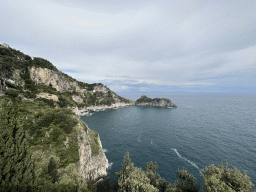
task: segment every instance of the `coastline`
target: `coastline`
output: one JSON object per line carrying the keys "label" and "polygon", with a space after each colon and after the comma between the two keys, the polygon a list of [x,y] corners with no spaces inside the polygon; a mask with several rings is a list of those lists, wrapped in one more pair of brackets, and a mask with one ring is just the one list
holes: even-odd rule
{"label": "coastline", "polygon": [[109,106],[105,105],[95,106],[83,107],[85,108],[78,109],[78,107],[72,108],[72,111],[76,113],[75,114],[79,116],[79,117],[82,116],[88,116],[92,114],[89,112],[105,111],[103,110],[110,109],[115,109],[131,106],[135,106],[135,102],[133,103],[126,103],[122,102],[118,102]]}

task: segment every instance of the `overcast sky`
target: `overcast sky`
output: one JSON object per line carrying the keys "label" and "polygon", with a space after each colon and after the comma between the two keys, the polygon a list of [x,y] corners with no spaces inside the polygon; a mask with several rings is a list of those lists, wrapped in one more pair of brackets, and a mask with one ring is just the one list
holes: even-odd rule
{"label": "overcast sky", "polygon": [[31,0],[2,0],[0,7],[0,43],[7,43],[11,47],[31,56],[47,59],[60,70],[80,81],[91,83],[102,83],[115,92],[140,92],[144,93],[151,92],[222,92],[243,93],[256,92],[256,0],[159,0],[155,1],[145,0]]}

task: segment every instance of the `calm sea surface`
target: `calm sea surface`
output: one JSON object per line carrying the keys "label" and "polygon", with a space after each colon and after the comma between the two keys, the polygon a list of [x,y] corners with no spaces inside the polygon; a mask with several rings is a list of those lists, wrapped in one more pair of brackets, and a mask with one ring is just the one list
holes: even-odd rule
{"label": "calm sea surface", "polygon": [[[90,116],[80,118],[88,124],[89,128],[98,132],[106,155],[109,161],[112,165],[109,174],[111,180],[116,179],[115,172],[119,171],[123,162],[123,158],[126,152],[129,151],[131,159],[135,166],[145,168],[147,162],[152,161],[158,163],[158,173],[169,182],[173,183],[177,180],[176,175],[177,170],[184,168],[196,178],[202,186],[203,179],[200,175],[199,171],[211,164],[219,165],[222,162],[228,162],[230,166],[239,168],[242,172],[246,170],[255,185],[256,183],[256,94],[218,95],[186,94],[146,94],[152,98],[158,97],[171,99],[179,108],[165,108],[143,107],[132,106],[115,110],[113,109],[99,112],[95,112]],[[142,94],[119,94],[126,98],[134,100],[138,99]]]}

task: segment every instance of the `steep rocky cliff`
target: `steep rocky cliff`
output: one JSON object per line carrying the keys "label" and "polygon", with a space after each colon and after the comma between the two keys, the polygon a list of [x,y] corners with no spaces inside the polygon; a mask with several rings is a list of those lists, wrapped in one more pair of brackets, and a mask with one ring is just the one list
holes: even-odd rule
{"label": "steep rocky cliff", "polygon": [[6,44],[2,44],[4,45],[0,45],[0,89],[3,90],[10,88],[15,88],[19,87],[26,92],[27,91],[35,93],[33,94],[25,94],[34,98],[39,97],[48,99],[52,99],[55,101],[59,101],[59,98],[55,98],[47,97],[39,95],[39,91],[42,94],[53,94],[58,96],[57,92],[58,93],[68,92],[71,97],[72,98],[68,98],[70,105],[73,101],[73,105],[77,105],[78,108],[83,108],[90,106],[111,105],[117,103],[134,103],[130,100],[124,99],[116,94],[107,87],[101,83],[87,84],[89,83],[80,82],[64,73],[60,71],[48,61],[44,59],[30,56],[26,55],[21,52],[11,48]]}
{"label": "steep rocky cliff", "polygon": [[166,98],[156,98],[152,99],[148,97],[145,95],[141,96],[137,101],[136,99],[135,105],[138,106],[146,106],[163,107],[177,107],[176,105],[171,102],[172,101]]}
{"label": "steep rocky cliff", "polygon": [[92,142],[93,138],[90,137],[90,132],[93,132],[87,126],[84,122],[80,121],[78,127],[79,125],[80,134],[78,138],[79,142],[79,156],[80,156],[78,169],[79,171],[86,180],[94,180],[99,177],[102,176],[107,175],[107,170],[109,167],[108,159],[106,157],[103,151],[100,139],[98,134],[96,138],[99,145],[99,150],[97,155],[93,155],[92,152],[92,147],[93,143]]}
{"label": "steep rocky cliff", "polygon": [[61,92],[66,91],[72,91],[81,92],[81,90],[79,86],[78,85],[77,81],[68,81],[59,71],[55,71],[45,68],[38,67],[32,66],[33,67],[29,68],[30,76],[31,80],[32,80],[37,84],[43,84],[47,86],[50,86]]}
{"label": "steep rocky cliff", "polygon": [[[92,110],[96,107],[101,108],[109,107],[110,108],[122,106],[134,105],[134,102],[121,97],[116,94],[103,84],[99,83],[91,84],[80,82],[67,75],[60,71],[48,61],[44,59],[28,56],[17,50],[13,49],[6,44],[0,46],[0,90],[4,92],[5,96],[0,95],[7,98],[14,96],[20,98],[23,102],[27,102],[31,107],[31,112],[29,113],[41,114],[41,112],[32,111],[41,108],[45,108],[54,110],[71,108],[77,116],[78,122],[74,134],[79,133],[77,137],[79,149],[79,161],[76,162],[79,172],[85,180],[94,180],[99,177],[107,174],[107,169],[109,166],[108,161],[103,151],[99,135],[95,132],[89,129],[85,123],[79,119],[78,115],[84,115],[79,111],[82,109],[86,111]],[[51,124],[42,128],[47,130],[42,141],[43,142],[51,138],[54,131],[54,126]],[[68,149],[70,146],[70,138],[65,136],[64,144]],[[31,123],[36,122],[37,115],[31,119]],[[38,142],[38,145],[46,145],[46,144]]]}

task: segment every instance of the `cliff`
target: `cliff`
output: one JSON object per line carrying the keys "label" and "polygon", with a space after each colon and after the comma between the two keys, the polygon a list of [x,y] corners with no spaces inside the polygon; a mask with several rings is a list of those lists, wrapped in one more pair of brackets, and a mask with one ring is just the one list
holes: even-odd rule
{"label": "cliff", "polygon": [[[99,135],[88,128],[86,124],[82,121],[81,120],[78,126],[79,126],[79,130],[81,131],[79,135],[79,157],[78,169],[79,171],[86,180],[94,180],[102,176],[107,175],[107,170],[109,167],[108,159],[106,157],[103,151],[102,146]],[[92,151],[94,143],[93,142],[94,139],[96,139],[96,143],[98,143],[98,151],[95,153],[98,155],[93,155],[93,151]],[[95,138],[92,137],[94,134]]]}
{"label": "cliff", "polygon": [[177,107],[176,105],[171,102],[172,101],[166,98],[156,98],[152,99],[148,97],[145,95],[141,96],[137,101],[136,99],[135,105],[138,106],[146,106],[163,107]]}
{"label": "cliff", "polygon": [[[40,155],[38,162],[38,177],[43,177],[44,174],[40,172],[42,166],[49,164],[52,156],[61,162],[61,167],[58,169],[59,173],[74,162],[76,165],[76,172],[80,174],[85,180],[94,180],[107,174],[107,170],[109,166],[108,161],[103,151],[99,135],[94,131],[90,130],[86,124],[78,116],[89,114],[90,111],[134,105],[134,102],[126,99],[119,96],[104,85],[100,83],[91,84],[80,82],[60,71],[47,60],[40,58],[28,56],[21,52],[8,46],[7,44],[2,44],[0,48],[0,101],[7,100],[11,98],[18,98],[21,105],[28,105],[27,111],[29,115],[25,115],[27,120],[23,122],[23,127],[27,129],[31,138],[31,145],[33,149],[34,158]],[[56,138],[62,140],[55,144]],[[36,132],[33,130],[41,130]]]}
{"label": "cliff", "polygon": [[113,104],[120,103],[127,105],[134,105],[133,101],[123,98],[119,96],[101,83],[87,84],[89,83],[80,82],[64,73],[60,71],[47,60],[40,58],[28,56],[17,50],[11,48],[6,44],[0,45],[0,90],[5,90],[9,88],[19,88],[21,93],[24,92],[25,97],[33,99],[39,98],[43,98],[54,101],[54,107],[76,107],[83,110],[91,106],[113,106]]}

